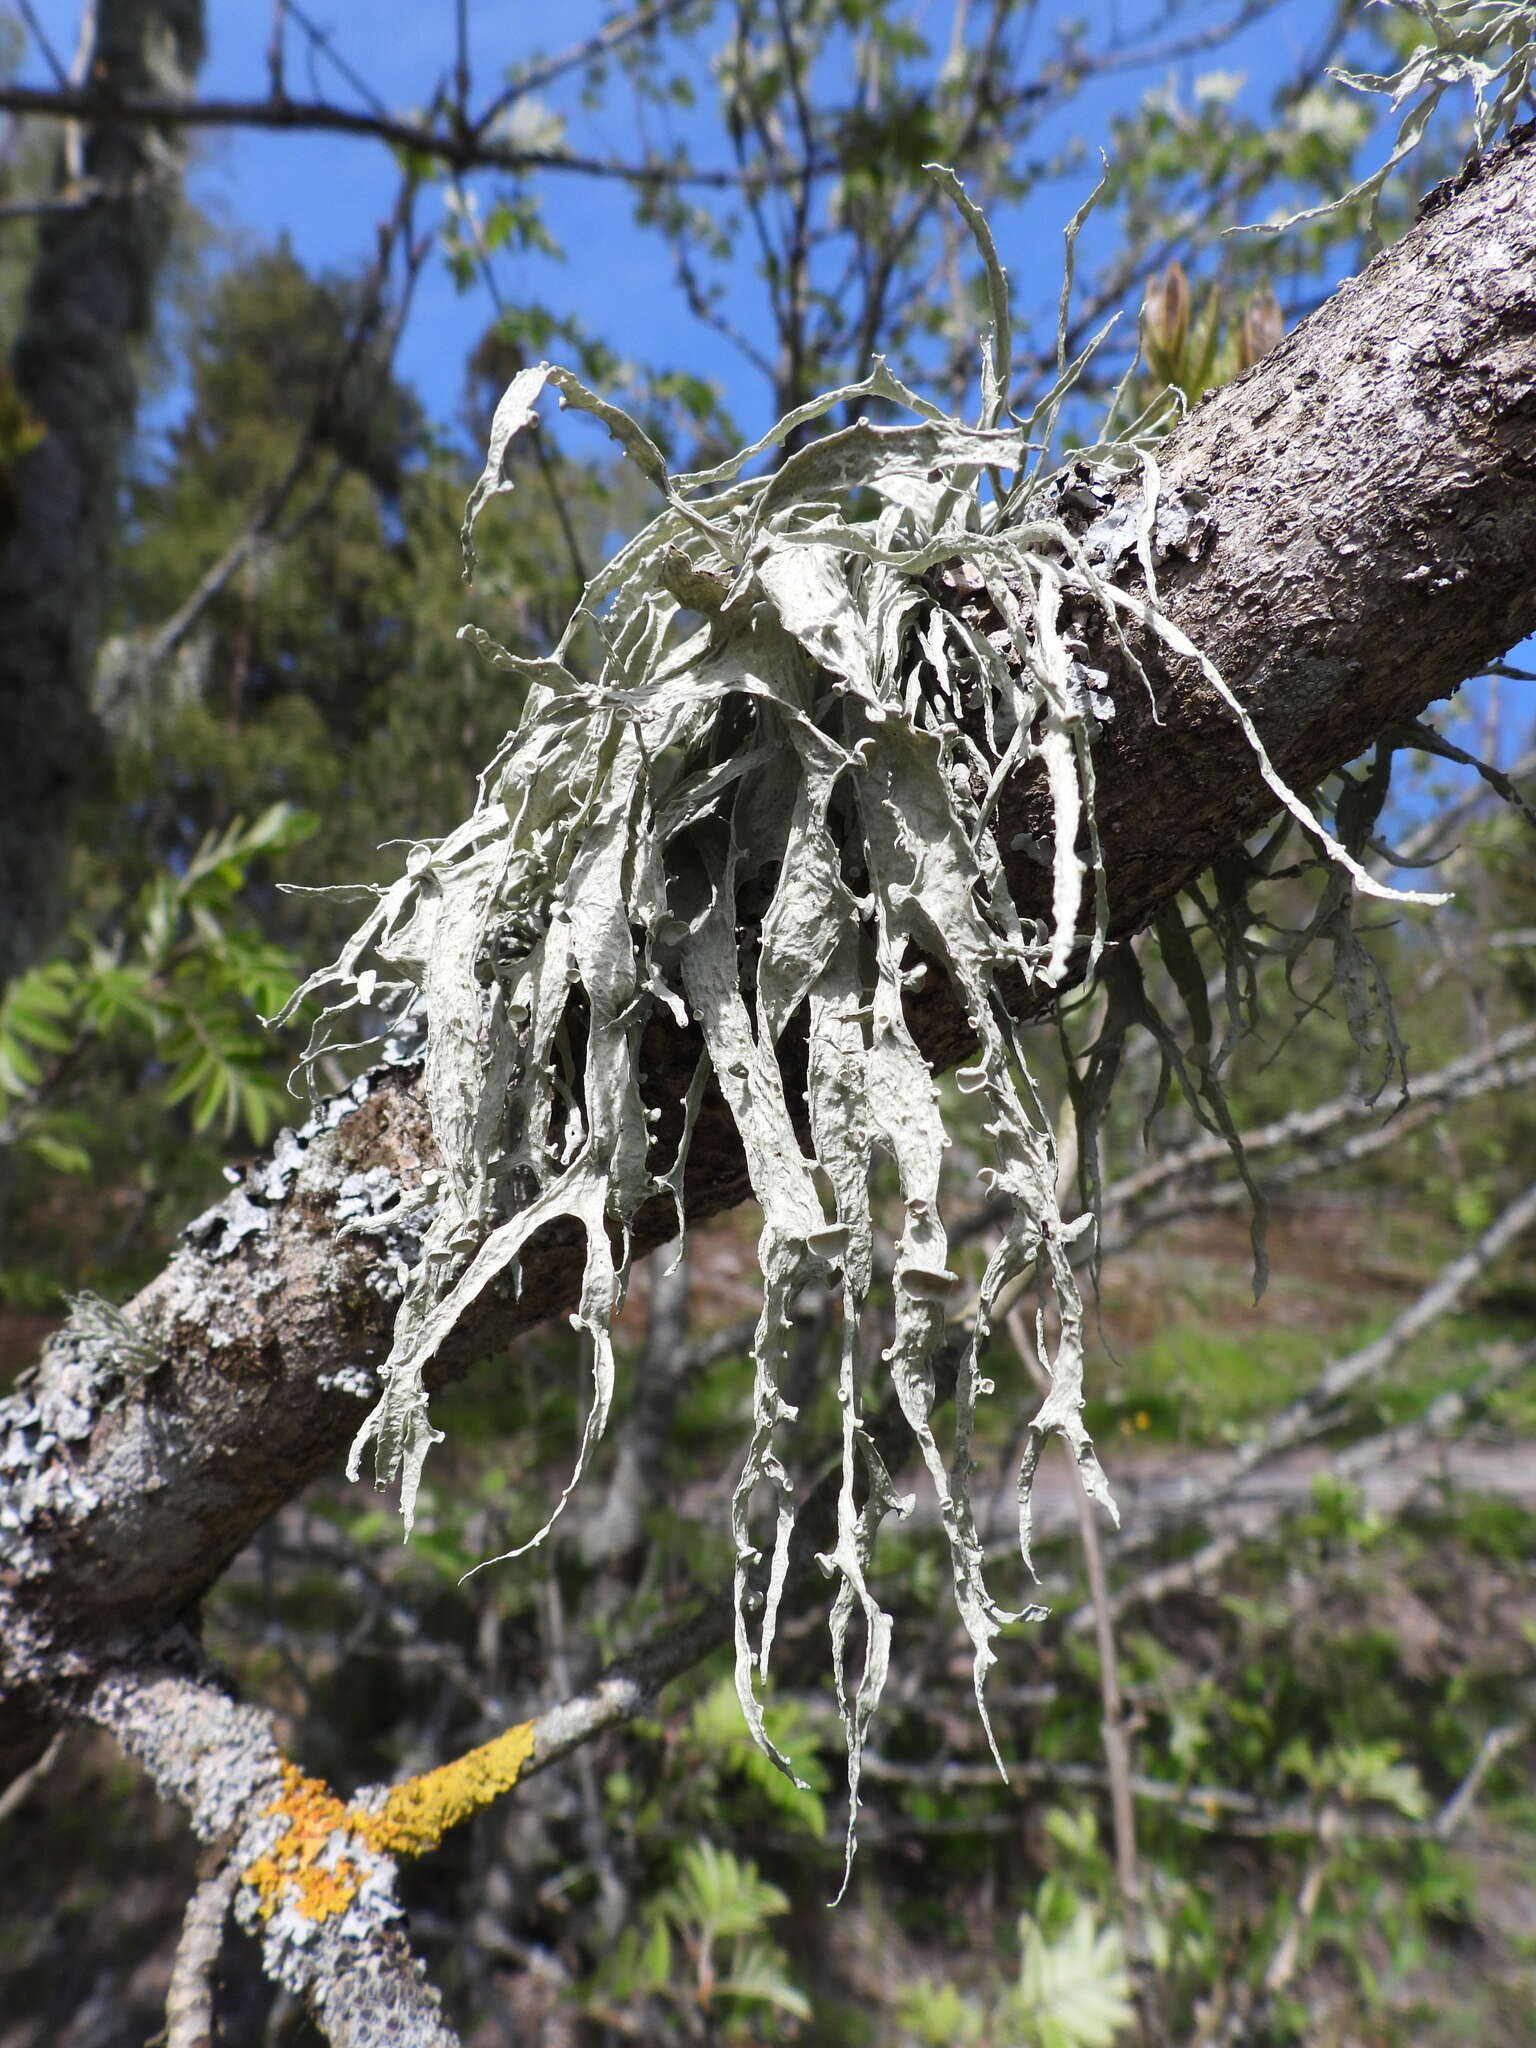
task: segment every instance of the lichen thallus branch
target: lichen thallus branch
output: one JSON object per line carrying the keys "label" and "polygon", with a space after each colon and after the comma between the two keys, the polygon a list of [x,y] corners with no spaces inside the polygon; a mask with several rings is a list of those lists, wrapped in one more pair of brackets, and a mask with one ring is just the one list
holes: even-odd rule
{"label": "lichen thallus branch", "polygon": [[[1144,686],[1124,624],[1197,665],[1240,723],[1274,794],[1361,888],[1384,894],[1282,781],[1222,678],[1158,608],[1158,473],[1147,421],[1074,457],[1074,475],[1141,470],[1140,515],[1100,552],[1062,508],[1072,481],[1047,466],[1055,419],[1086,358],[1067,365],[1031,418],[1009,416],[1008,286],[985,223],[950,172],[938,172],[977,235],[991,289],[978,424],[961,423],[905,387],[886,366],[803,407],[727,463],[676,477],[638,424],[558,367],[527,368],[503,395],[463,529],[467,569],[478,513],[511,484],[507,455],[545,389],[600,420],[664,498],[663,511],[595,577],[551,657],[519,659],[472,626],[463,635],[527,688],[521,719],[485,772],[473,815],[439,843],[418,845],[335,963],[305,985],[322,1006],[311,1057],[332,1043],[345,1013],[427,1014],[426,1095],[444,1166],[375,1407],[352,1451],[374,1444],[380,1479],[399,1477],[407,1529],[431,1443],[423,1369],[468,1306],[554,1220],[575,1219],[586,1256],[576,1324],[591,1339],[593,1396],[566,1504],[606,1424],[613,1387],[612,1323],[628,1278],[628,1226],[658,1190],[680,1199],[693,1116],[711,1073],[738,1128],[762,1220],[753,1424],[734,1498],[736,1687],[755,1738],[787,1770],[765,1731],[758,1689],[769,1668],[795,1510],[781,1444],[791,1296],[817,1272],[841,1287],[841,1499],[827,1570],[834,1683],[847,1741],[852,1855],[862,1745],[886,1678],[892,1625],[868,1579],[881,1518],[907,1510],[863,1424],[874,1154],[894,1161],[904,1220],[893,1269],[894,1335],[882,1358],[939,1502],[980,1705],[998,1631],[1015,1619],[988,1590],[969,1488],[976,1404],[993,1390],[980,1363],[994,1313],[1033,1268],[1054,1305],[1054,1343],[1039,1332],[1051,1386],[1035,1415],[1018,1483],[1020,1550],[1029,1565],[1031,1476],[1048,1437],[1064,1437],[1093,1500],[1115,1513],[1082,1413],[1082,1310],[1069,1244],[1090,1222],[1062,1219],[1053,1137],[1002,987],[1053,987],[1100,956],[1108,909],[1095,825],[1092,736],[1111,706],[1082,660],[1078,620],[1099,620]],[[953,1288],[938,1186],[947,1138],[934,1079],[904,1020],[903,995],[919,955],[950,978],[979,1046],[958,1084],[978,1099],[1008,1222],[984,1272],[946,1449],[934,1434],[934,1362]],[[1038,761],[1054,803],[1050,920],[1019,915],[988,822],[1003,779]],[[658,1164],[636,1070],[643,1025],[656,1004],[698,1025],[705,1047],[675,1157]],[[804,1015],[809,1158],[802,1150],[775,1047]],[[996,617],[990,632],[940,600],[937,571],[957,561]],[[844,408],[855,417],[754,476],[752,466],[806,426]],[[584,623],[603,650],[594,676],[569,666]],[[766,1561],[753,1531],[759,1488],[774,1507]],[[1119,550],[1140,566],[1134,594],[1109,580]],[[862,1616],[863,1665],[852,1677],[846,1638]]]}

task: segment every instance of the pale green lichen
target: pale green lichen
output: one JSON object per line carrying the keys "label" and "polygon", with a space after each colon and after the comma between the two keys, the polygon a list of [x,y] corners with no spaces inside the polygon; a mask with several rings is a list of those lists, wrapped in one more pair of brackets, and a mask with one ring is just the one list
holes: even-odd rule
{"label": "pale green lichen", "polygon": [[[464,635],[527,689],[521,720],[485,773],[474,814],[442,842],[418,845],[338,962],[306,987],[324,1003],[317,1053],[347,1010],[426,1011],[425,1091],[443,1162],[437,1208],[402,1304],[380,1399],[354,1444],[352,1470],[371,1444],[381,1480],[399,1477],[407,1527],[431,1442],[423,1370],[463,1314],[548,1224],[574,1220],[586,1244],[576,1325],[591,1339],[593,1396],[566,1503],[606,1422],[613,1389],[612,1325],[627,1280],[630,1227],[648,1198],[681,1194],[691,1114],[675,1159],[657,1162],[638,1080],[640,1034],[658,1006],[699,1026],[713,1076],[737,1125],[762,1219],[753,1430],[732,1502],[737,1690],[754,1736],[772,1755],[757,1690],[768,1671],[795,1510],[782,1452],[790,1302],[808,1276],[842,1286],[842,1472],[830,1612],[835,1681],[849,1748],[851,1851],[862,1745],[887,1673],[891,1627],[867,1576],[877,1525],[900,1501],[863,1425],[873,1230],[868,1176],[877,1152],[895,1162],[903,1223],[893,1265],[894,1335],[882,1358],[939,1503],[980,1706],[996,1635],[1014,1619],[988,1589],[969,1487],[976,1406],[992,1390],[979,1362],[994,1315],[1033,1269],[1055,1306],[1049,1392],[1034,1418],[1019,1478],[1019,1545],[1029,1564],[1031,1475],[1047,1438],[1064,1437],[1093,1499],[1114,1510],[1082,1413],[1082,1314],[1068,1225],[1058,1209],[1056,1151],[1003,988],[1052,989],[1099,959],[1107,910],[1094,821],[1092,747],[1101,678],[1078,662],[1076,621],[1091,614],[1118,640],[1127,621],[1199,667],[1242,727],[1275,797],[1368,889],[1376,886],[1283,783],[1225,682],[1157,608],[1157,473],[1150,447],[1135,437],[1077,458],[1141,472],[1143,502],[1131,537],[1144,588],[1117,590],[1060,511],[1063,484],[1044,469],[1043,441],[1078,368],[1067,364],[1030,425],[1010,418],[1007,283],[982,221],[946,173],[981,240],[993,297],[977,425],[944,416],[878,362],[867,378],[803,407],[731,462],[674,478],[644,431],[566,372],[543,364],[518,375],[497,409],[486,466],[466,509],[465,552],[484,504],[512,486],[507,453],[546,389],[603,421],[665,499],[663,512],[595,577],[560,647],[546,660],[516,658],[473,626]],[[946,1134],[933,1076],[907,1024],[903,991],[916,971],[944,973],[965,1009],[979,1049],[958,1084],[976,1098],[1010,1220],[985,1268],[945,1446],[934,1429],[935,1365],[953,1285],[939,1195]],[[1004,777],[1041,765],[1054,809],[1049,920],[1020,916],[987,822]],[[982,632],[941,603],[933,573],[959,561],[1001,625]],[[779,1061],[780,1037],[800,1018],[807,1035],[807,1157]],[[851,1685],[845,1647],[855,1613],[865,1624],[862,1671]],[[583,623],[603,648],[594,675],[572,665]],[[797,447],[798,431],[835,412],[850,422]],[[753,1513],[765,1493],[771,1525],[763,1558]],[[746,475],[758,458],[789,446],[769,474]]]}
{"label": "pale green lichen", "polygon": [[1394,112],[1404,110],[1390,154],[1375,170],[1339,197],[1267,223],[1256,223],[1236,232],[1275,233],[1367,201],[1371,233],[1377,232],[1379,205],[1388,180],[1419,148],[1445,97],[1459,89],[1471,92],[1473,144],[1483,152],[1528,112],[1536,69],[1536,9],[1529,0],[1375,0],[1382,8],[1411,16],[1422,25],[1422,35],[1395,72],[1380,75],[1329,66],[1328,77],[1358,93],[1387,98]]}

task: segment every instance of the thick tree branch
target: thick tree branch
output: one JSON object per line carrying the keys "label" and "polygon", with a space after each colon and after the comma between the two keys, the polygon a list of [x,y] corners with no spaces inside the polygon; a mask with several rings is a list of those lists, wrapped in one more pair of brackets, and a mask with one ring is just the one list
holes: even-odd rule
{"label": "thick tree branch", "polygon": [[[1200,407],[1162,453],[1163,502],[1180,510],[1181,549],[1163,562],[1164,605],[1241,696],[1291,785],[1306,788],[1536,628],[1536,151],[1523,143],[1496,153],[1257,368]],[[380,1069],[336,1101],[188,1231],[185,1246],[129,1311],[156,1367],[129,1385],[125,1361],[75,1335],[56,1343],[35,1378],[0,1409],[2,1603],[31,1624],[5,1633],[0,1665],[15,1710],[50,1715],[58,1659],[98,1656],[181,1613],[273,1510],[320,1470],[334,1470],[368,1402],[416,1235],[409,1206],[435,1162],[412,1069]],[[1095,749],[1114,932],[1133,932],[1179,886],[1260,825],[1274,806],[1230,713],[1196,671],[1161,671],[1156,718],[1139,683],[1116,684],[1116,713]],[[572,1300],[579,1248],[554,1234],[531,1248],[517,1301],[486,1299],[438,1362],[445,1377]],[[687,1208],[698,1219],[744,1198],[747,1183],[735,1137],[718,1103],[706,1105],[691,1156]],[[695,1064],[695,1040],[662,1019],[646,1037],[647,1093],[673,1121]],[[912,1016],[936,1065],[968,1049],[965,1014],[943,987],[921,991]],[[1049,843],[1049,799],[1028,776],[1006,790],[999,837]],[[1026,914],[1047,903],[1049,876],[1014,853],[1012,876]],[[671,1234],[669,1203],[644,1216],[641,1250]]]}

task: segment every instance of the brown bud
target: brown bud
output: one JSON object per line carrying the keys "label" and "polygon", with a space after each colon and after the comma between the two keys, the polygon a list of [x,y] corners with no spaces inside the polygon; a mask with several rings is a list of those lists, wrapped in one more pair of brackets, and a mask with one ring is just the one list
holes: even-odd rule
{"label": "brown bud", "polygon": [[1148,352],[1157,356],[1164,365],[1176,364],[1183,351],[1189,328],[1191,301],[1188,277],[1181,264],[1175,259],[1159,277],[1154,277],[1148,288],[1142,311],[1143,331]]}
{"label": "brown bud", "polygon": [[1265,284],[1249,298],[1242,319],[1239,338],[1239,368],[1246,370],[1267,356],[1282,340],[1285,332],[1284,319],[1278,300],[1269,284]]}

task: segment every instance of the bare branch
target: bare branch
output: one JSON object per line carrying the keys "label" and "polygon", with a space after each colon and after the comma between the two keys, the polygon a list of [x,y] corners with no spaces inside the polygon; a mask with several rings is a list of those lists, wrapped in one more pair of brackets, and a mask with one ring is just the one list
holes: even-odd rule
{"label": "bare branch", "polygon": [[1484,783],[1520,814],[1528,824],[1536,826],[1536,811],[1521,793],[1513,777],[1496,766],[1463,749],[1421,721],[1417,721],[1403,730],[1402,740],[1436,757],[1472,768]]}
{"label": "bare branch", "polygon": [[557,149],[519,149],[496,141],[471,124],[464,129],[432,126],[379,111],[348,108],[322,99],[198,99],[139,92],[112,98],[97,89],[61,89],[5,84],[0,85],[0,111],[30,116],[123,126],[149,125],[171,129],[249,127],[263,130],[325,132],[367,137],[442,164],[455,171],[496,170],[518,174],[540,171],[570,172],[647,187],[690,186],[724,190],[756,189],[779,182],[786,173],[772,167],[700,168],[659,160],[637,163],[594,157]]}
{"label": "bare branch", "polygon": [[[374,384],[385,385],[430,243],[414,238],[412,226],[417,187],[414,176],[405,176],[388,224],[380,227],[379,250],[363,284],[350,329],[318,395],[286,469],[265,494],[242,530],[205,572],[174,613],[150,634],[130,642],[109,642],[103,651],[125,674],[109,678],[108,689],[154,677],[163,668],[263,541],[278,534],[283,515],[312,469],[328,428],[343,400],[347,380],[357,368],[382,319],[396,249],[403,250],[404,274],[389,321],[372,367]],[[289,538],[323,512],[346,470],[339,461],[282,537]],[[101,703],[103,676],[98,674],[98,705],[107,715],[111,703]]]}
{"label": "bare branch", "polygon": [[167,1994],[165,2048],[214,2048],[214,1976],[222,1950],[224,1930],[240,1880],[239,1866],[226,1858],[201,1880],[188,1903]]}
{"label": "bare branch", "polygon": [[0,1825],[4,1824],[32,1793],[51,1773],[57,1762],[66,1741],[66,1730],[60,1728],[41,1755],[25,1769],[19,1772],[0,1794]]}
{"label": "bare branch", "polygon": [[1531,1728],[1530,1717],[1492,1728],[1485,1736],[1471,1765],[1452,1797],[1448,1800],[1432,1824],[1434,1836],[1443,1841],[1452,1839],[1469,1818],[1478,1795],[1488,1776],[1505,1753],[1528,1738]]}
{"label": "bare branch", "polygon": [[272,25],[270,32],[267,56],[270,98],[281,101],[285,96],[285,46],[288,0],[274,0]]}
{"label": "bare branch", "polygon": [[477,125],[482,132],[495,123],[506,110],[520,98],[540,90],[572,70],[578,69],[615,50],[635,37],[660,26],[691,4],[691,0],[650,0],[627,14],[610,19],[599,31],[547,59],[518,69],[510,84],[480,114]]}
{"label": "bare branch", "polygon": [[[1488,1044],[1414,1081],[1407,1105],[1388,1115],[1354,1091],[1309,1109],[1299,1109],[1243,1135],[1244,1151],[1251,1163],[1280,1150],[1295,1156],[1265,1169],[1264,1186],[1272,1194],[1381,1154],[1456,1104],[1531,1085],[1536,1078],[1536,1025],[1516,1025]],[[1252,1198],[1239,1180],[1206,1178],[1231,1168],[1231,1152],[1224,1137],[1198,1139],[1106,1184],[1100,1197],[1100,1247],[1104,1259],[1125,1250],[1149,1232],[1188,1215],[1244,1207]],[[962,1243],[996,1228],[1005,1216],[1003,1205],[994,1197],[957,1219],[950,1232],[951,1240]],[[693,1349],[714,1358],[742,1348],[738,1330],[703,1338]]]}
{"label": "bare branch", "polygon": [[1462,1256],[1450,1262],[1427,1288],[1372,1342],[1330,1364],[1306,1393],[1281,1410],[1256,1437],[1234,1454],[1230,1467],[1231,1480],[1239,1478],[1281,1451],[1327,1427],[1326,1417],[1347,1394],[1381,1375],[1417,1337],[1459,1307],[1472,1287],[1507,1249],[1536,1224],[1536,1185],[1535,1181],[1513,1200]]}
{"label": "bare branch", "polygon": [[[1530,1074],[1529,1062],[1518,1056],[1536,1047],[1536,1023],[1512,1027],[1488,1045],[1414,1082],[1408,1109],[1390,1118],[1353,1091],[1311,1109],[1296,1110],[1244,1136],[1244,1148],[1251,1160],[1279,1150],[1311,1148],[1353,1126],[1371,1125],[1370,1136],[1390,1145],[1429,1114],[1497,1090],[1524,1085]],[[1131,1212],[1140,1228],[1162,1218],[1163,1212],[1146,1209],[1152,1197],[1165,1189],[1179,1190],[1192,1176],[1230,1164],[1230,1152],[1224,1138],[1202,1138],[1107,1186],[1102,1200],[1106,1217]]]}
{"label": "bare branch", "polygon": [[28,29],[37,43],[58,87],[66,90],[70,84],[69,72],[53,45],[35,9],[30,0],[17,0],[18,9]]}
{"label": "bare branch", "polygon": [[[1474,785],[1452,805],[1428,819],[1408,836],[1394,854],[1393,865],[1436,865],[1449,857],[1452,848],[1432,851],[1447,835],[1457,831],[1482,808],[1488,798],[1486,788]],[[1526,751],[1507,772],[1511,780],[1518,782],[1536,775],[1536,751]],[[1489,672],[1499,672],[1502,665],[1494,664]]]}
{"label": "bare branch", "polygon": [[468,103],[471,81],[469,42],[468,0],[454,0],[455,44],[455,69],[456,115],[462,124],[468,119]]}
{"label": "bare branch", "polygon": [[[1420,1418],[1374,1435],[1335,1454],[1325,1468],[1337,1480],[1348,1485],[1380,1473],[1422,1445],[1447,1439],[1464,1419],[1478,1410],[1493,1392],[1522,1376],[1536,1360],[1536,1345],[1526,1345],[1501,1358],[1468,1389],[1450,1389],[1436,1398]],[[1116,1613],[1132,1605],[1148,1604],[1206,1582],[1241,1545],[1281,1518],[1289,1504],[1286,1494],[1277,1491],[1253,1507],[1243,1503],[1239,1525],[1211,1539],[1191,1556],[1144,1572],[1117,1588],[1111,1599]],[[1203,1493],[1181,1511],[1185,1519],[1203,1519],[1234,1502],[1235,1485]],[[1070,1626],[1081,1631],[1092,1624],[1092,1612],[1085,1606],[1070,1617]]]}
{"label": "bare branch", "polygon": [[376,115],[388,120],[389,109],[364,78],[336,49],[331,31],[315,21],[301,6],[298,0],[286,0],[286,11],[294,19],[309,42],[313,54],[324,57],[339,77],[355,91],[363,102]]}
{"label": "bare branch", "polygon": [[[1098,1659],[1101,1706],[1101,1741],[1109,1784],[1117,1889],[1127,1957],[1132,1968],[1144,2048],[1155,2048],[1164,2038],[1154,1965],[1148,1943],[1143,1891],[1137,1850],[1132,1761],[1132,1726],[1120,1684],[1118,1652],[1094,1508],[1074,1458],[1067,1456],[1075,1515],[1088,1583]],[[1005,1322],[1016,1352],[1042,1395],[1049,1394],[1050,1383],[1031,1342],[1021,1313],[1015,1308],[1009,1311]]]}

